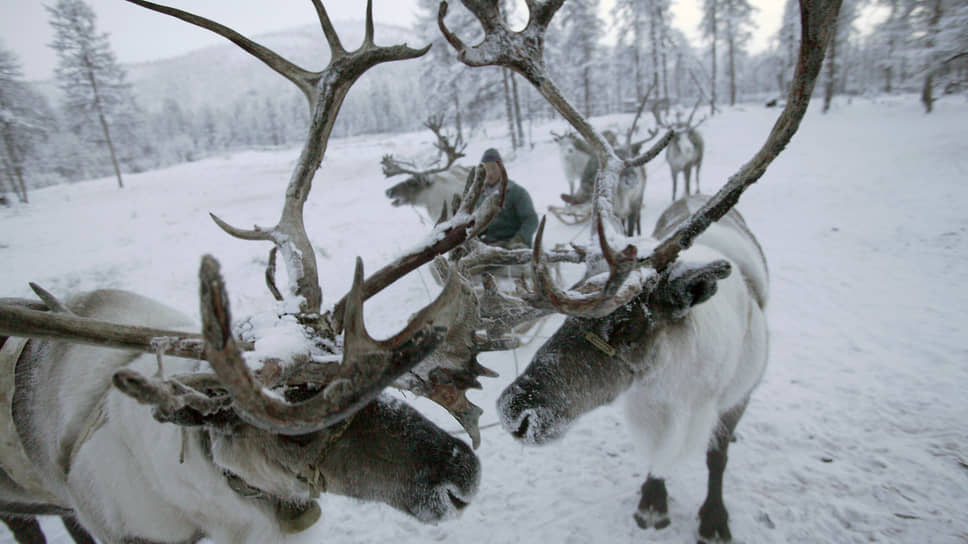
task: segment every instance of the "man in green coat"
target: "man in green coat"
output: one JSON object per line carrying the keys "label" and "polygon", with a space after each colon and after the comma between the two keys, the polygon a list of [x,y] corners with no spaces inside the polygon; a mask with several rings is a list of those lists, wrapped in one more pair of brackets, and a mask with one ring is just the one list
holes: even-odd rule
{"label": "man in green coat", "polygon": [[[527,190],[509,179],[507,185],[503,207],[479,237],[485,243],[511,249],[531,247],[533,242],[533,237],[538,225],[538,219],[530,196]],[[494,162],[499,166],[505,176],[507,175],[499,152],[494,147],[485,151],[481,158],[480,163]],[[493,184],[500,182],[499,178],[495,178],[489,182]]]}

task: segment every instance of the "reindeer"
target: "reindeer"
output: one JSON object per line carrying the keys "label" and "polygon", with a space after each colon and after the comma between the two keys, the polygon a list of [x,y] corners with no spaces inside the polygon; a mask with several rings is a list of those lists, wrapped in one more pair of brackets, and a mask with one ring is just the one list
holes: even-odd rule
{"label": "reindeer", "polygon": [[396,183],[384,192],[390,200],[393,207],[408,205],[425,208],[431,218],[441,217],[448,204],[453,202],[455,197],[461,197],[465,188],[465,182],[470,170],[466,167],[454,164],[458,159],[465,156],[463,152],[466,147],[459,136],[451,143],[450,138],[442,132],[444,116],[440,115],[431,115],[424,125],[433,132],[436,138],[434,145],[440,153],[446,155],[446,163],[434,165],[424,169],[417,169],[409,162],[396,159],[390,153],[381,158],[382,171],[387,178],[402,174],[409,175],[404,181]]}
{"label": "reindeer", "polygon": [[569,196],[575,196],[576,183],[580,181],[582,173],[591,156],[586,147],[582,145],[577,136],[572,132],[567,132],[560,135],[552,132],[553,141],[557,145],[562,168],[569,186]]}
{"label": "reindeer", "polygon": [[[682,173],[684,177],[684,187],[686,196],[700,192],[699,179],[704,150],[704,141],[697,127],[704,121],[705,117],[695,124],[691,124],[693,116],[699,104],[698,100],[695,106],[685,122],[678,120],[670,125],[663,121],[657,107],[653,107],[652,112],[659,126],[673,129],[675,135],[666,149],[666,160],[669,165],[672,182],[672,200],[676,201],[678,174]],[[696,186],[694,193],[691,188],[691,175],[694,169]]]}
{"label": "reindeer", "polygon": [[[478,430],[476,414],[463,393],[488,371],[475,362],[476,352],[512,344],[500,324],[444,347],[449,327],[459,314],[473,331],[497,320],[486,308],[500,306],[501,295],[477,299],[453,264],[443,263],[448,280],[435,300],[414,314],[402,331],[385,340],[371,339],[363,324],[364,301],[409,272],[479,234],[500,209],[507,180],[498,169],[473,168],[454,218],[439,221],[424,243],[367,277],[358,258],[351,290],[324,313],[314,250],[301,217],[343,98],[357,78],[377,63],[421,57],[430,47],[374,46],[372,4],[367,2],[364,44],[352,53],[344,49],[321,2],[313,1],[331,52],[330,64],[321,72],[309,72],[218,23],[181,10],[141,0],[127,0],[226,36],[302,89],[313,111],[309,133],[287,188],[279,223],[272,227],[241,230],[212,215],[216,224],[235,238],[273,242],[265,282],[279,303],[270,331],[245,321],[233,328],[227,292],[214,256],[203,256],[199,272],[201,328],[186,315],[159,302],[126,291],[102,290],[77,294],[64,301],[32,284],[40,300],[0,299],[1,384],[0,398],[0,515],[27,523],[18,538],[38,538],[30,516],[53,513],[78,522],[101,542],[194,542],[206,537],[219,544],[280,542],[285,534],[309,528],[321,514],[315,499],[323,491],[389,504],[427,523],[453,517],[469,503],[478,488],[481,464],[469,446],[438,428],[408,405],[381,394],[386,386],[406,387],[443,405],[471,432]],[[290,284],[285,296],[274,284],[276,254],[282,254]],[[282,333],[289,340],[281,351],[259,349],[260,339]]]}
{"label": "reindeer", "polygon": [[[579,171],[580,185],[577,193],[561,194],[561,199],[571,206],[586,204],[590,201],[594,187],[594,180],[599,163],[586,143],[576,133],[570,132],[557,139],[563,165],[567,162],[583,162]],[[645,168],[622,168],[616,195],[615,214],[625,225],[625,233],[630,236],[642,233],[640,219],[645,187],[646,177]],[[637,155],[646,140],[620,147],[613,131],[605,130],[602,134],[620,157],[632,157]],[[590,216],[587,212],[579,214],[582,222]],[[561,219],[564,215],[561,210],[551,209]],[[568,172],[566,164],[566,178]]]}
{"label": "reindeer", "polygon": [[[707,497],[699,512],[700,542],[729,541],[728,514],[721,495],[729,441],[764,370],[767,356],[767,326],[764,311],[768,296],[768,276],[765,255],[734,206],[747,187],[756,182],[791,139],[805,113],[842,0],[801,0],[801,47],[790,97],[763,147],[712,198],[694,196],[676,202],[660,216],[651,240],[620,237],[612,211],[621,169],[646,163],[672,141],[676,131],[673,127],[646,153],[633,159],[622,159],[560,93],[541,61],[544,34],[561,1],[528,1],[530,16],[523,30],[509,30],[495,3],[482,0],[462,0],[484,27],[484,39],[476,46],[467,46],[445,25],[446,1],[437,13],[439,26],[461,61],[470,66],[505,66],[523,75],[585,139],[601,163],[592,203],[599,249],[574,247],[588,268],[585,278],[568,290],[557,286],[545,262],[542,240],[545,222],[541,222],[530,259],[535,279],[529,303],[568,315],[559,330],[538,350],[527,369],[501,393],[497,405],[503,428],[526,444],[544,444],[562,436],[580,415],[624,396],[629,429],[637,439],[650,469],[635,518],[640,527],[661,529],[669,524],[665,476],[684,452],[705,447],[709,480]],[[625,248],[614,250],[616,237]]]}
{"label": "reindeer", "polygon": [[455,196],[462,195],[470,169],[460,165],[453,165],[447,171],[426,174],[416,173],[392,186],[385,191],[387,198],[391,199],[391,206],[398,207],[407,205],[423,208],[431,218],[440,217],[448,203],[453,201]]}

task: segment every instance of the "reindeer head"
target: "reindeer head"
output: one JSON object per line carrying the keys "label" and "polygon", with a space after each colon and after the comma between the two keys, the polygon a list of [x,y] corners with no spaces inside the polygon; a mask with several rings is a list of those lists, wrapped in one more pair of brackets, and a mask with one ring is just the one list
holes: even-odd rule
{"label": "reindeer head", "polygon": [[391,206],[398,207],[408,205],[415,205],[418,201],[419,195],[434,184],[434,180],[429,175],[415,174],[402,181],[397,183],[389,188],[385,192],[387,198],[391,199]]}

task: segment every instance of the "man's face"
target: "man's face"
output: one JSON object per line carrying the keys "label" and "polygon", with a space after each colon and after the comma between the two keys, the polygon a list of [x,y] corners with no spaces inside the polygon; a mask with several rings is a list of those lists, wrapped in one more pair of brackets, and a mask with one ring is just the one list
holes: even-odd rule
{"label": "man's face", "polygon": [[500,182],[504,174],[502,169],[498,162],[492,161],[482,163],[486,172],[486,184],[489,186],[495,186]]}

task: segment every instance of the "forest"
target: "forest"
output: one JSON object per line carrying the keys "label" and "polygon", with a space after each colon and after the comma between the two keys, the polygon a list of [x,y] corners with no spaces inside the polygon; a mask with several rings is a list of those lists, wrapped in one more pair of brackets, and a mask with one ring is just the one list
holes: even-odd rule
{"label": "forest", "polygon": [[[123,188],[123,175],[200,159],[225,151],[293,146],[304,140],[310,110],[302,94],[249,75],[230,96],[208,88],[205,80],[166,94],[158,92],[159,81],[171,81],[202,71],[184,67],[192,58],[168,68],[120,65],[106,35],[98,31],[96,13],[82,0],[59,0],[46,8],[57,38],[51,44],[60,59],[53,82],[25,82],[19,58],[0,43],[0,198],[5,203],[28,202],[31,188],[112,175]],[[695,44],[670,23],[673,0],[618,0],[604,14],[599,0],[569,0],[549,31],[545,50],[547,67],[566,96],[587,117],[633,112],[643,98],[687,108],[700,104],[708,114],[738,103],[774,104],[786,95],[796,56],[799,19],[795,0],[786,0],[782,23],[765,51],[750,52],[754,8],[748,0],[702,0],[701,41]],[[437,0],[421,0],[414,29],[394,29],[413,43],[433,44],[429,53],[420,59],[369,74],[348,96],[334,130],[335,137],[416,130],[432,115],[441,116],[458,141],[465,141],[482,131],[485,121],[500,121],[509,149],[535,145],[531,129],[535,122],[552,120],[556,114],[522,78],[503,68],[467,69],[456,58],[437,29]],[[816,93],[824,111],[839,97],[918,93],[925,112],[930,114],[936,101],[968,90],[968,0],[846,0],[843,6]],[[472,44],[482,31],[471,14],[458,5],[447,15],[450,26]],[[527,10],[506,1],[504,13],[513,25]],[[244,58],[245,53],[226,45],[231,54]],[[268,81],[276,77],[267,70],[262,69]],[[216,74],[208,82],[230,75]]]}

